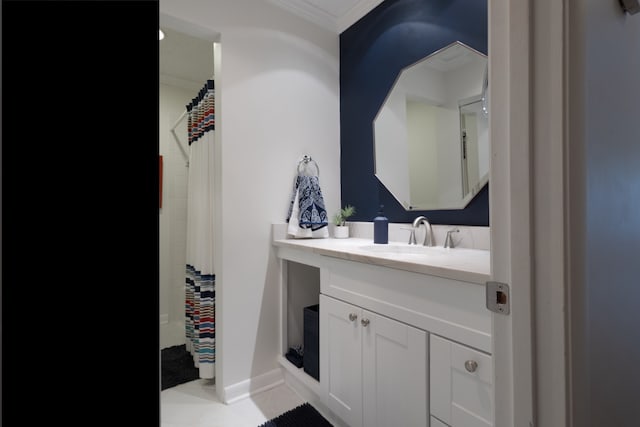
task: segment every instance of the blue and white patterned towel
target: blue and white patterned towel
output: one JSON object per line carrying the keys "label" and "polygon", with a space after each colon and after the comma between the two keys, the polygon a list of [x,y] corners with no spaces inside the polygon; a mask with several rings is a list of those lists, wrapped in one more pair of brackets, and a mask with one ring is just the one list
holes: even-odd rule
{"label": "blue and white patterned towel", "polygon": [[[287,219],[289,226],[289,234],[293,234],[296,237],[328,237],[328,233],[323,233],[327,230],[328,220],[323,197],[319,183],[319,176],[298,175],[296,179],[290,203]],[[322,235],[316,235],[319,233],[311,233],[324,228]]]}

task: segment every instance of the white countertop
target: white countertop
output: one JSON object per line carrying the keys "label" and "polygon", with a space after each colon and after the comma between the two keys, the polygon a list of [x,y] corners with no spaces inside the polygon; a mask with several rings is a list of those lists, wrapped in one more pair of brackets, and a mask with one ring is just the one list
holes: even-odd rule
{"label": "white countertop", "polygon": [[490,280],[490,251],[481,249],[456,248],[446,249],[440,246],[428,247],[409,245],[405,242],[389,242],[389,244],[374,244],[371,238],[358,238],[352,237],[344,239],[327,238],[307,239],[277,239],[273,241],[275,246],[297,249],[331,257],[425,274],[484,285],[486,281]]}

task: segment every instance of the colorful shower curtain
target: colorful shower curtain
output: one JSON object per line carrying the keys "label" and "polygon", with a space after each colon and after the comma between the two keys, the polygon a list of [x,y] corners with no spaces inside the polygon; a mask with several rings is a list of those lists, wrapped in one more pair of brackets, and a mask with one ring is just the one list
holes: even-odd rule
{"label": "colorful shower curtain", "polygon": [[215,126],[214,80],[209,80],[187,107],[189,158],[187,200],[187,233],[186,264],[185,308],[186,347],[193,357],[195,365],[199,370],[201,378],[214,378],[215,348],[215,276],[213,258],[213,244],[214,238],[213,219],[214,197],[213,198]]}

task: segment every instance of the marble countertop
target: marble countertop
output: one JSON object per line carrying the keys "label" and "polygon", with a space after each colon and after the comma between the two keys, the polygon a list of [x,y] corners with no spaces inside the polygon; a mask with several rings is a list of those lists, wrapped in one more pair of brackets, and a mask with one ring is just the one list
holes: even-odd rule
{"label": "marble countertop", "polygon": [[409,245],[405,242],[389,242],[389,244],[374,244],[372,239],[351,237],[344,239],[329,238],[307,239],[277,239],[272,242],[275,246],[302,250],[326,256],[424,274],[436,276],[484,285],[486,281],[490,280],[490,251],[481,249],[456,248],[446,249],[440,246],[432,247]]}

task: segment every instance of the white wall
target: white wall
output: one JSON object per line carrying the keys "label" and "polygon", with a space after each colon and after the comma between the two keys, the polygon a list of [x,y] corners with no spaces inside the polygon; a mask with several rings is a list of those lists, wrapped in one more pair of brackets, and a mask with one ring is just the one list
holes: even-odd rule
{"label": "white wall", "polygon": [[[198,90],[190,90],[170,85],[161,84],[159,95],[159,154],[163,156],[163,188],[162,207],[159,211],[160,287],[161,348],[184,343],[184,295],[186,252],[186,197],[188,168],[186,159],[170,132],[171,127],[175,124],[185,109],[186,104],[193,98]],[[184,149],[188,154],[187,133],[186,117],[175,129]]]}
{"label": "white wall", "polygon": [[163,0],[160,4],[160,13],[220,32],[220,61],[216,73],[216,123],[220,138],[219,167],[216,173],[218,220],[216,227],[216,323],[217,357],[216,381],[218,393],[277,368],[278,336],[278,310],[277,263],[271,246],[270,224],[285,220],[297,163],[304,154],[310,154],[320,167],[320,181],[329,215],[338,209],[340,202],[339,165],[339,36],[262,1],[246,0]]}
{"label": "white wall", "polygon": [[640,15],[624,15],[618,1],[587,0],[582,2],[570,1],[570,43],[571,179],[571,236],[572,260],[571,271],[572,373],[574,426],[594,427],[607,426],[626,427],[637,426],[640,419],[640,368],[640,245]]}

